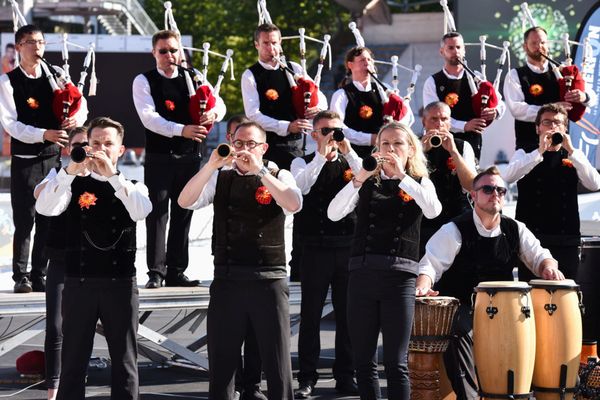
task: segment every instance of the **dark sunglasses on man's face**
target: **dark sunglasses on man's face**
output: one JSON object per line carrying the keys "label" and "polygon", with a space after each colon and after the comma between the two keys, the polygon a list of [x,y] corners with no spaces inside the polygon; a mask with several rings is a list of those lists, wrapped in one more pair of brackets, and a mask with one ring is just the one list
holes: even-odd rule
{"label": "dark sunglasses on man's face", "polygon": [[336,132],[343,133],[343,128],[339,127],[324,127],[318,130],[324,136],[325,136],[333,132]]}
{"label": "dark sunglasses on man's face", "polygon": [[500,196],[504,196],[507,192],[507,188],[499,186],[485,185],[484,185],[474,190],[476,191],[481,190],[482,190],[484,194],[489,195],[491,195],[495,190],[499,197]]}
{"label": "dark sunglasses on man's face", "polygon": [[174,54],[178,52],[180,50],[178,49],[172,48],[168,49],[162,48],[164,49],[159,49],[158,52],[162,55],[164,55],[168,53]]}
{"label": "dark sunglasses on man's face", "polygon": [[82,147],[89,146],[89,143],[87,142],[77,142],[75,143],[71,143],[71,147]]}

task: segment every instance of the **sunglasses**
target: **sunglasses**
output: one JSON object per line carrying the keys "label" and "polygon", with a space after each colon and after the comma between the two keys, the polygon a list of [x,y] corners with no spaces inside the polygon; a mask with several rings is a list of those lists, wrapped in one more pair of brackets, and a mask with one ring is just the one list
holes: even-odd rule
{"label": "sunglasses", "polygon": [[482,190],[484,194],[489,195],[491,195],[495,190],[499,197],[500,196],[504,196],[507,192],[507,188],[499,186],[485,185],[482,186],[476,189],[474,189],[475,191]]}
{"label": "sunglasses", "polygon": [[162,55],[164,55],[168,53],[174,54],[178,52],[180,50],[178,49],[172,48],[168,49],[162,48],[164,49],[159,49],[158,52]]}
{"label": "sunglasses", "polygon": [[71,143],[71,147],[75,148],[76,147],[82,147],[89,146],[89,142],[79,142],[75,143]]}
{"label": "sunglasses", "polygon": [[343,128],[339,127],[324,127],[320,129],[316,131],[318,131],[324,136],[325,136],[333,132],[336,132],[343,133]]}

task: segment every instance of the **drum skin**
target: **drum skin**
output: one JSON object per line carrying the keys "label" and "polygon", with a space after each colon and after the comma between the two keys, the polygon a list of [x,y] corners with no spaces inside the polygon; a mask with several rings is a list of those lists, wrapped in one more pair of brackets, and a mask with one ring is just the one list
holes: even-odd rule
{"label": "drum skin", "polygon": [[[533,381],[533,387],[550,388],[560,388],[560,372],[562,364],[567,365],[566,388],[572,388],[576,386],[580,361],[582,337],[582,321],[579,306],[578,287],[573,280],[555,281],[547,281],[539,279],[528,282],[532,287],[531,293],[535,317],[536,333],[536,351]],[[561,398],[559,393],[551,393],[536,391],[535,396],[537,400],[557,400]],[[552,309],[554,304],[557,308],[550,314],[544,307]],[[573,393],[567,393],[567,398],[573,398]],[[554,290],[552,294],[547,290]]]}
{"label": "drum skin", "polygon": [[[492,282],[482,282],[476,287],[477,294],[475,300],[473,325],[474,355],[481,393],[502,395],[508,393],[508,371],[512,370],[514,374],[514,394],[525,394],[530,392],[535,358],[535,313],[532,307],[529,284],[523,282],[496,281]],[[495,307],[497,312],[491,319],[486,310],[487,306]],[[524,305],[530,307],[530,316],[528,319],[521,309]],[[491,299],[489,293],[497,288],[498,290]]]}

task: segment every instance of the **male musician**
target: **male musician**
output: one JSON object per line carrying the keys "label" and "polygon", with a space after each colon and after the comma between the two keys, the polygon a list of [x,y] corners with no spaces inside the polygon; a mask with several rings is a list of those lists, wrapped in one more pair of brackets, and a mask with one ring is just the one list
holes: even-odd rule
{"label": "male musician", "polygon": [[[283,71],[276,60],[281,54],[281,32],[275,24],[265,23],[258,26],[254,34],[254,44],[258,54],[258,61],[243,73],[241,84],[245,114],[251,120],[261,125],[267,133],[267,142],[269,146],[264,158],[274,162],[281,168],[289,170],[292,161],[295,157],[302,156],[303,135],[311,131],[312,125],[310,121],[319,110],[327,109],[327,101],[324,95],[319,91],[319,100],[318,105],[307,109],[305,115],[296,115],[292,103],[292,97],[288,73]],[[289,63],[296,73],[302,74],[301,67],[294,63]]]}
{"label": "male musician", "polygon": [[16,49],[14,43],[7,43],[5,47],[4,55],[2,57],[2,73],[7,73],[11,71],[16,67],[15,63],[16,59]]}
{"label": "male musician", "polygon": [[[539,143],[538,148],[528,153],[519,148],[513,156],[504,174],[507,183],[517,181],[519,193],[515,217],[527,225],[540,240],[542,245],[550,250],[567,278],[575,279],[579,262],[578,247],[580,243],[580,222],[577,197],[579,181],[586,188],[592,191],[600,190],[600,175],[581,151],[573,147],[570,137],[566,132],[568,121],[567,112],[560,104],[553,103],[542,106],[539,110],[535,122]],[[519,279],[527,282],[533,277],[523,266],[519,264]],[[562,139],[562,143],[557,143],[553,136]]]}
{"label": "male musician", "polygon": [[[164,283],[168,286],[198,286],[199,280],[190,281],[184,274],[189,262],[188,247],[189,240],[188,236],[192,217],[192,211],[183,209],[177,205],[177,197],[188,180],[199,170],[201,159],[201,148],[208,132],[205,126],[222,119],[226,111],[223,101],[218,96],[216,107],[204,113],[198,125],[193,124],[189,109],[189,94],[183,70],[176,66],[182,62],[177,33],[164,29],[154,34],[152,40],[152,53],[156,62],[156,68],[136,77],[133,83],[133,99],[138,114],[146,130],[146,155],[144,167],[144,181],[148,187],[153,209],[146,220],[147,234],[147,261],[149,279],[145,288],[160,288]],[[168,235],[166,231],[168,218],[170,206],[170,221]]]}
{"label": "male musician", "polygon": [[[111,397],[121,399],[138,399],[137,351],[138,303],[135,262],[136,244],[136,222],[145,218],[152,208],[145,185],[127,180],[117,169],[117,161],[125,149],[122,144],[124,132],[123,125],[106,117],[98,117],[90,122],[88,138],[90,146],[86,148],[90,156],[82,163],[71,163],[48,182],[40,194],[36,204],[37,211],[46,216],[56,216],[66,212],[66,264],[62,306],[63,318],[63,362],[57,399],[83,399],[85,395],[85,381],[88,361],[92,350],[97,321],[101,320],[111,356],[112,366]],[[77,176],[87,169],[93,172],[85,176]]]}
{"label": "male musician", "polygon": [[541,27],[532,27],[523,34],[523,48],[526,54],[526,65],[511,70],[505,80],[503,93],[506,97],[507,105],[515,120],[516,150],[521,148],[527,153],[537,149],[539,144],[539,139],[534,122],[541,106],[553,102],[559,102],[568,112],[572,107],[571,103],[579,103],[589,106],[595,106],[597,99],[595,93],[590,90],[583,91],[574,89],[566,93],[564,99],[560,99],[558,82],[551,69],[548,62],[541,54],[548,55],[547,40],[547,32]]}
{"label": "male musician", "polygon": [[[564,276],[548,250],[540,246],[540,243],[524,224],[502,215],[506,186],[497,168],[493,166],[477,174],[473,181],[473,187],[470,193],[474,203],[474,209],[463,214],[446,224],[432,236],[426,246],[426,255],[420,260],[416,289],[417,296],[435,296],[439,293],[446,296],[452,296],[458,298],[461,304],[455,316],[451,332],[451,340],[444,357],[447,372],[458,400],[470,400],[479,398],[477,388],[472,349],[473,343],[471,304],[470,298],[474,287],[481,281],[513,280],[512,271],[519,259],[533,272],[544,279],[563,280]],[[437,281],[436,290],[432,290],[433,283]]]}
{"label": "male musician", "polygon": [[298,379],[299,387],[294,393],[295,397],[303,399],[310,397],[319,376],[317,369],[320,350],[320,323],[322,311],[329,287],[331,286],[332,300],[336,318],[335,360],[333,366],[333,375],[336,381],[336,390],[343,394],[357,394],[358,390],[355,382],[351,350],[346,318],[348,278],[348,264],[356,218],[354,212],[336,222],[331,221],[327,216],[327,209],[330,202],[335,196],[361,169],[361,162],[347,139],[338,143],[332,138],[336,130],[342,131],[342,123],[339,115],[330,111],[322,111],[315,116],[313,122],[314,129],[311,135],[318,145],[317,151],[309,155],[297,158],[292,162],[291,171],[304,197],[302,210],[296,215],[295,222],[299,233],[303,239],[303,248],[300,262],[302,296],[300,329],[298,349],[299,365]]}
{"label": "male musician", "polygon": [[[421,257],[425,252],[425,245],[429,239],[440,227],[454,218],[471,209],[467,196],[468,191],[472,189],[472,181],[476,174],[475,157],[471,145],[467,142],[454,137],[450,132],[451,124],[451,109],[446,103],[438,101],[429,104],[424,108],[422,120],[425,132],[422,137],[423,149],[428,160],[431,172],[429,177],[434,184],[438,198],[443,205],[442,213],[434,219],[423,219],[421,223],[420,250]],[[435,147],[431,144],[438,139],[440,144]]]}
{"label": "male musician", "polygon": [[[34,187],[47,175],[50,170],[60,165],[60,150],[69,142],[66,130],[83,125],[87,117],[87,103],[83,97],[77,115],[62,120],[52,112],[53,90],[46,75],[42,70],[41,64],[46,42],[40,29],[32,25],[24,25],[15,34],[16,49],[20,58],[19,67],[0,77],[0,123],[11,136],[11,201],[15,230],[13,240],[13,276],[15,293],[25,293],[45,290],[45,277],[48,259],[43,253],[49,222],[47,218],[35,213]],[[30,236],[35,222],[35,231],[31,262],[31,273],[26,272],[29,258]]]}
{"label": "male musician", "polygon": [[470,143],[478,160],[481,154],[482,138],[486,125],[502,117],[506,107],[498,92],[498,106],[494,108],[483,107],[480,117],[476,117],[471,100],[472,94],[468,83],[467,72],[461,64],[464,60],[465,54],[465,47],[462,35],[457,32],[449,32],[443,36],[440,45],[440,54],[445,61],[442,70],[426,79],[423,89],[423,104],[428,104],[435,101],[443,101],[451,107],[451,130],[454,136]]}
{"label": "male musician", "polygon": [[[340,88],[332,95],[330,110],[337,113],[343,122],[344,133],[359,156],[363,158],[371,153],[377,137],[377,133],[384,123],[382,95],[377,83],[372,80],[369,72],[375,71],[372,51],[365,47],[358,46],[350,49],[345,55],[345,65],[347,76]],[[415,121],[409,106],[408,111],[400,121],[409,127]]]}
{"label": "male musician", "polygon": [[[293,395],[290,352],[288,290],[286,280],[284,230],[285,215],[299,211],[302,205],[302,196],[291,174],[285,170],[278,170],[276,164],[262,159],[268,147],[265,131],[255,122],[239,124],[233,139],[234,154],[226,158],[221,158],[215,150],[204,167],[192,178],[181,192],[178,202],[183,207],[195,209],[214,203],[215,225],[214,278],[210,290],[211,297],[208,312],[208,337],[210,386],[209,397],[216,399],[231,399],[234,393],[233,380],[238,363],[240,348],[249,326],[255,331],[263,367],[267,380],[269,399],[291,399]],[[219,169],[229,162],[234,164],[230,170]]]}

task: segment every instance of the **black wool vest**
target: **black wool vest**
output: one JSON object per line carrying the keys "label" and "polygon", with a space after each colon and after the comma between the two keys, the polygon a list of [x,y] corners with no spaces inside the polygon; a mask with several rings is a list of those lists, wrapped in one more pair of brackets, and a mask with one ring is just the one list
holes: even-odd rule
{"label": "black wool vest", "polygon": [[[355,130],[367,133],[376,134],[383,124],[383,108],[381,98],[373,81],[371,85],[371,90],[366,92],[360,91],[351,81],[342,88],[346,94],[348,101],[345,112],[344,122],[346,126]],[[352,144],[353,148],[362,159],[372,152],[374,146],[363,146]]]}

